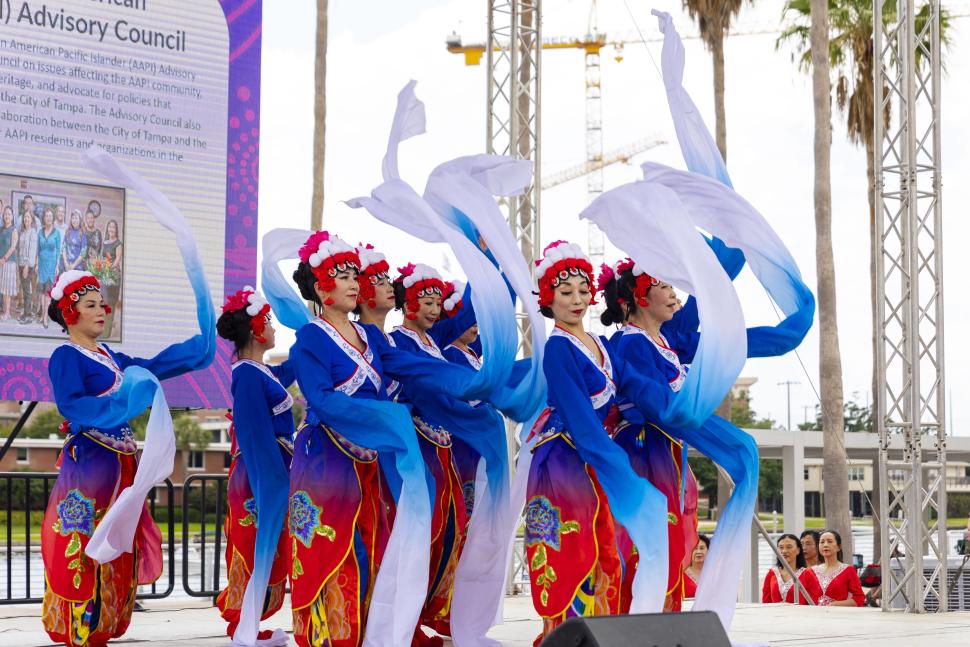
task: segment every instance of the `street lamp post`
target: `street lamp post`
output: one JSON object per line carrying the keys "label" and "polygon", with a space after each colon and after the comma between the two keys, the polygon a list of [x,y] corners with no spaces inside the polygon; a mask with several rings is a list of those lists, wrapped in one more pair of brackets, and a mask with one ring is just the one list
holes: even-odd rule
{"label": "street lamp post", "polygon": [[791,432],[791,410],[790,387],[793,385],[799,385],[801,382],[788,380],[788,381],[779,382],[778,385],[786,387],[787,399],[787,424],[786,429]]}

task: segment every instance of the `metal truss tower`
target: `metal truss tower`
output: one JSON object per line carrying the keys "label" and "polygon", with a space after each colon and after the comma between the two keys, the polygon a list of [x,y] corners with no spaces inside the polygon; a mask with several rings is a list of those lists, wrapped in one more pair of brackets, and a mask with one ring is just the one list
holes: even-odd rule
{"label": "metal truss tower", "polygon": [[[947,611],[948,588],[946,516],[946,459],[942,245],[940,94],[941,77],[939,0],[927,0],[917,9],[915,0],[873,0],[874,46],[874,133],[877,305],[878,320],[876,418],[880,443],[879,451],[882,601],[884,611],[903,606],[910,612]],[[890,460],[888,450],[891,439],[902,438],[903,460]],[[924,563],[924,553],[936,563]]]}
{"label": "metal truss tower", "polygon": [[[540,253],[540,117],[541,39],[541,0],[488,0],[488,38],[485,49],[487,60],[487,106],[486,151],[491,154],[502,154],[530,160],[533,166],[532,182],[523,194],[506,201],[509,225],[530,268]],[[520,323],[524,353],[530,354],[531,344],[527,319],[521,316]]]}

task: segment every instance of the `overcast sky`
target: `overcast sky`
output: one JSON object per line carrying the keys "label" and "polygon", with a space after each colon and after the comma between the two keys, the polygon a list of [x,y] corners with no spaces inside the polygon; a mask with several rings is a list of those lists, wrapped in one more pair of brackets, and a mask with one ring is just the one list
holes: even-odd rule
{"label": "overcast sky", "polygon": [[[429,171],[441,162],[462,155],[485,152],[485,67],[465,67],[463,58],[446,52],[445,36],[455,29],[468,42],[484,40],[486,0],[444,0],[372,1],[330,0],[325,227],[351,242],[371,242],[388,256],[392,268],[410,261],[428,262],[447,275],[460,271],[442,247],[421,243],[343,205],[340,201],[367,193],[380,182],[380,167],[397,93],[410,78],[418,80],[417,93],[427,107],[427,134],[403,145],[400,160],[402,175],[421,191]],[[774,34],[732,36],[725,45],[728,164],[736,189],[761,211],[793,253],[809,286],[815,287],[813,184],[813,120],[810,78],[797,70],[786,47],[776,51]],[[260,233],[275,227],[308,227],[311,191],[314,28],[313,0],[264,3],[260,200]],[[970,50],[964,42],[970,18],[956,18],[943,83],[943,157],[947,346],[946,367],[951,427],[957,434],[970,434],[969,377],[962,364],[970,355],[970,344],[962,334],[970,315],[961,278],[970,274],[970,256],[960,250],[970,228],[963,219],[970,192],[970,153],[966,150],[970,128],[959,116],[970,110]],[[868,219],[864,152],[846,140],[843,116],[833,115],[832,188],[840,338],[846,400],[870,401],[871,366]],[[605,174],[606,189],[640,178],[638,164],[649,159],[682,168],[659,72],[643,44],[626,46],[622,62],[604,49],[602,74],[604,151],[654,134],[672,143],[637,157],[635,165],[610,167]],[[580,50],[552,50],[542,54],[542,171],[549,174],[585,160],[584,61]],[[818,382],[818,329],[816,324],[795,356],[748,361],[742,374],[759,379],[752,391],[754,411],[786,425],[785,380],[800,382],[791,389],[792,425],[814,415]],[[659,35],[651,7],[671,12],[682,34],[693,30],[679,0],[599,0],[599,28],[607,33]],[[564,238],[586,245],[586,230],[576,216],[586,201],[586,183],[581,178],[542,193],[542,243]],[[688,40],[685,85],[713,131],[712,60],[698,40]],[[544,37],[586,34],[590,0],[544,0]],[[778,322],[764,291],[747,270],[736,282],[749,326]],[[761,32],[780,22],[782,0],[760,0],[742,11],[736,30]],[[970,13],[969,0],[950,0],[946,4],[956,14]],[[649,44],[651,57],[659,64],[660,42]],[[281,348],[292,342],[292,335],[279,335]]]}

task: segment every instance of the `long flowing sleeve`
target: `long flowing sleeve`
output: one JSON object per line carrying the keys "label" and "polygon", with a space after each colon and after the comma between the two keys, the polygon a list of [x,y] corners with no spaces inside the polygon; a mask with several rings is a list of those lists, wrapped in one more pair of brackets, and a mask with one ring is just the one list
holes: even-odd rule
{"label": "long flowing sleeve", "polygon": [[119,393],[154,387],[153,406],[146,430],[146,438],[141,460],[132,485],[122,491],[97,528],[86,549],[87,554],[101,562],[109,561],[122,552],[130,551],[140,509],[154,484],[168,477],[173,469],[175,450],[174,430],[166,401],[158,379],[205,368],[213,362],[216,348],[214,307],[196,242],[182,214],[166,196],[130,168],[126,167],[95,144],[82,152],[82,159],[86,165],[118,185],[131,189],[143,200],[159,223],[173,232],[194,297],[200,334],[168,348],[150,363],[154,371],[131,361],[125,370]]}
{"label": "long flowing sleeve", "polygon": [[607,346],[617,377],[617,386],[619,391],[633,402],[636,407],[650,419],[659,421],[665,425],[674,424],[667,419],[668,405],[675,395],[669,385],[645,375]]}
{"label": "long flowing sleeve", "polygon": [[175,450],[173,423],[163,391],[156,377],[149,371],[139,366],[129,366],[124,372],[118,390],[110,394],[90,395],[84,387],[79,352],[63,345],[54,352],[49,363],[49,370],[58,408],[62,415],[73,423],[93,428],[109,428],[121,426],[151,406],[143,452],[132,484],[121,492],[109,508],[85,548],[85,553],[100,563],[110,562],[124,552],[131,552],[136,528],[147,493],[156,483],[165,479],[171,473]]}
{"label": "long flowing sleeve", "polygon": [[111,395],[89,395],[84,387],[80,363],[82,356],[71,347],[63,346],[54,351],[49,362],[49,372],[58,409],[66,419],[83,426],[98,428],[111,428],[120,426],[141,414],[152,402],[157,383],[148,371],[140,367],[128,368],[119,390]]}
{"label": "long flowing sleeve", "polygon": [[82,158],[88,166],[110,180],[133,191],[150,209],[157,222],[173,233],[195,301],[196,317],[200,333],[182,342],[171,345],[154,358],[144,361],[143,367],[147,368],[161,380],[208,367],[214,359],[216,349],[215,310],[196,241],[183,216],[176,206],[160,191],[132,169],[124,165],[95,144],[82,153]]}
{"label": "long flowing sleeve", "polygon": [[700,341],[698,308],[696,299],[691,295],[682,309],[675,313],[671,320],[661,325],[661,333],[670,344],[672,349],[676,352],[681,363],[688,364],[692,362]]}
{"label": "long flowing sleeve", "polygon": [[234,638],[242,644],[254,644],[259,630],[259,621],[268,580],[287,509],[289,477],[273,433],[273,426],[265,389],[265,378],[254,369],[240,368],[245,372],[235,380],[233,386],[233,424],[236,438],[255,498],[258,517],[255,545],[253,573],[245,591],[239,625]]}
{"label": "long flowing sleeve", "polygon": [[[394,406],[390,403],[353,397],[336,390],[332,375],[331,359],[323,343],[312,343],[307,330],[302,328],[297,334],[298,343],[291,349],[297,380],[310,408],[319,419],[353,442],[380,451],[399,451],[406,448],[406,443],[397,437],[400,428],[412,424],[405,408]],[[361,425],[362,420],[368,420],[368,426]],[[380,429],[372,428],[371,423],[376,424]]]}
{"label": "long flowing sleeve", "polygon": [[[400,382],[407,382],[415,388],[439,391],[460,400],[487,400],[494,389],[487,381],[477,384],[472,380],[488,369],[477,372],[470,368],[413,353],[390,345],[382,333],[368,334],[368,338],[376,352],[380,354],[384,370],[390,377]],[[377,329],[369,326],[373,332]]]}
{"label": "long flowing sleeve", "polygon": [[120,368],[125,369],[130,366],[138,366],[150,372],[160,380],[166,380],[204,367],[200,361],[200,348],[205,347],[206,341],[202,334],[197,334],[184,341],[175,343],[170,345],[151,358],[132,357],[120,352],[112,350],[112,354],[115,358]]}
{"label": "long flowing sleeve", "polygon": [[[661,332],[672,345],[682,363],[691,363],[699,343],[699,332],[700,320],[697,299],[693,296],[689,296],[682,309],[675,313],[672,319],[661,326]],[[715,237],[705,240],[726,273],[733,280],[740,272],[744,265],[745,259],[742,251],[729,247],[722,241]]]}

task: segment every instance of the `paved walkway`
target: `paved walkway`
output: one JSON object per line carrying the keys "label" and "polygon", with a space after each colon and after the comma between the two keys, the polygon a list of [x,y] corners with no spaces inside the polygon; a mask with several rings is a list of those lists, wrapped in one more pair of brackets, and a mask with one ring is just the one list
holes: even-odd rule
{"label": "paved walkway", "polygon": [[[970,611],[938,615],[887,614],[875,609],[827,608],[796,607],[789,605],[740,605],[730,635],[736,645],[769,645],[785,647],[869,645],[873,647],[970,647]],[[110,644],[119,646],[186,647],[226,646],[229,640],[221,633],[224,628],[214,608],[201,601],[191,601],[178,605],[164,601],[148,602],[146,612],[135,613],[130,631],[121,639]],[[38,605],[0,607],[0,647],[48,647],[52,644],[41,629]],[[530,647],[540,628],[528,597],[507,598],[505,606],[505,622],[489,634],[507,647]],[[279,626],[290,630],[289,611],[286,606],[275,618],[279,624],[264,623],[265,628]]]}

